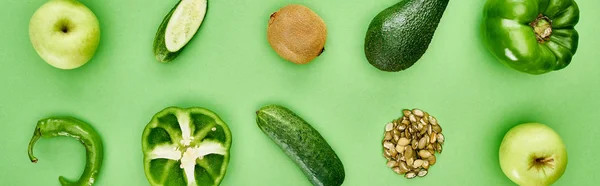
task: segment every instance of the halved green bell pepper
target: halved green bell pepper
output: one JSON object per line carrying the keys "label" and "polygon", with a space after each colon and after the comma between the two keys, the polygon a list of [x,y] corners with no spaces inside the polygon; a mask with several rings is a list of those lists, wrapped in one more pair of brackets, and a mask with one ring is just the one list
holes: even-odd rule
{"label": "halved green bell pepper", "polygon": [[503,63],[508,66],[519,71],[531,74],[542,74],[562,69],[569,65],[573,57],[577,50],[579,36],[574,27],[579,22],[579,9],[574,0],[488,0],[484,8],[484,15],[482,28],[484,41],[488,50],[498,59]]}
{"label": "halved green bell pepper", "polygon": [[144,169],[147,178],[151,186],[212,186],[219,185],[225,175],[229,159],[229,151],[232,140],[231,133],[228,127],[216,114],[209,110],[202,108],[185,108],[169,107],[157,113],[147,125],[144,130],[142,138],[142,149],[144,156]]}

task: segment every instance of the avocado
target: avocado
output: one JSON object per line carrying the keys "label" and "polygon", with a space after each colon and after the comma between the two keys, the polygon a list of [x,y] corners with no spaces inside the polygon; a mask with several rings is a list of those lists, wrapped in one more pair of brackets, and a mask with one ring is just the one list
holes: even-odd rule
{"label": "avocado", "polygon": [[408,69],[418,61],[423,55],[427,49],[433,37],[435,31],[448,4],[449,0],[402,0],[402,1],[382,11],[374,18],[370,24],[366,35],[364,48],[366,57],[370,64],[383,71],[396,72]]}

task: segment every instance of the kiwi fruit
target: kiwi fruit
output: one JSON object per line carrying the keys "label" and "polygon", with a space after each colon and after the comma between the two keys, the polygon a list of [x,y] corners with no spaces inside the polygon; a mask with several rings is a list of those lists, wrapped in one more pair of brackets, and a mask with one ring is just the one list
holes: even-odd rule
{"label": "kiwi fruit", "polygon": [[326,42],[327,32],[326,26],[323,20],[317,14],[307,7],[302,5],[292,4],[286,6],[271,14],[267,30],[267,38],[270,45],[278,55],[288,61],[298,64],[307,64],[320,55],[324,51],[324,47]]}

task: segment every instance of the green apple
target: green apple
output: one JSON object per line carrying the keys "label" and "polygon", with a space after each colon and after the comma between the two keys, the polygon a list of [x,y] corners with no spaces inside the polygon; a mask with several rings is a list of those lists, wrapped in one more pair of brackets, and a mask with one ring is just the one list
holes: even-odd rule
{"label": "green apple", "polygon": [[514,182],[519,185],[526,186],[539,186],[550,185],[557,181],[565,172],[568,161],[566,148],[560,136],[551,128],[543,124],[537,123],[525,123],[514,127],[506,133],[500,146],[499,153],[499,159],[501,168],[505,175]]}
{"label": "green apple", "polygon": [[49,64],[60,69],[72,69],[80,67],[89,61],[94,55],[99,44],[100,34],[99,22],[93,12],[81,3],[75,0],[50,0],[40,7],[33,15],[30,21],[29,28],[29,33],[30,39],[34,48],[40,57]]}

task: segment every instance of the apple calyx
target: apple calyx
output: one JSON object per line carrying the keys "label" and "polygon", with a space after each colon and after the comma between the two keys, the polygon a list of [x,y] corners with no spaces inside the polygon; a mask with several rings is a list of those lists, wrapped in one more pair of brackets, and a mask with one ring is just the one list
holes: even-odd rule
{"label": "apple calyx", "polygon": [[65,34],[66,34],[71,31],[71,25],[69,21],[67,20],[62,20],[56,23],[56,29],[61,32]]}
{"label": "apple calyx", "polygon": [[547,168],[554,169],[554,158],[552,157],[534,157],[529,168],[530,169],[535,168],[539,171],[540,170],[545,173],[545,169]]}

